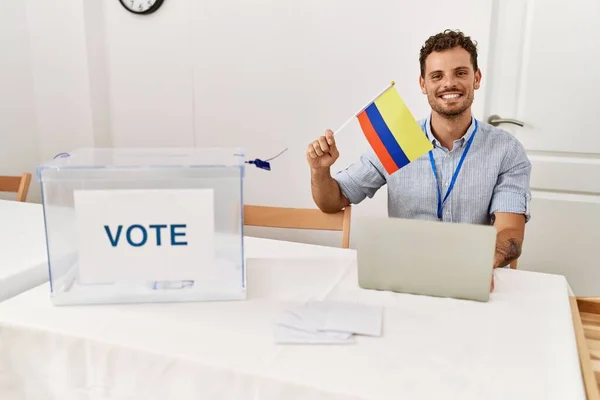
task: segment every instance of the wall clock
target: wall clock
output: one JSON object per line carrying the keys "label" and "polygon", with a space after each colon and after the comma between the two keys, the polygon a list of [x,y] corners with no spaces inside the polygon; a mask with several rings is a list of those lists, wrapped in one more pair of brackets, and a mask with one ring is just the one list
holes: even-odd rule
{"label": "wall clock", "polygon": [[162,5],[164,0],[119,0],[120,3],[129,11],[135,14],[143,15],[152,13],[158,10]]}

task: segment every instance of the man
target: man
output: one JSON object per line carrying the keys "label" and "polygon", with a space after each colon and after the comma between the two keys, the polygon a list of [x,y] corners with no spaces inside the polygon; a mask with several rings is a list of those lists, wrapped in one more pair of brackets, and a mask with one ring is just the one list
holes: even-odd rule
{"label": "man", "polygon": [[[460,32],[447,30],[429,38],[421,49],[419,84],[432,109],[429,117],[419,122],[435,149],[389,176],[373,151],[366,152],[358,162],[332,176],[329,169],[340,155],[330,129],[307,147],[307,159],[311,169],[311,183],[313,199],[319,208],[325,212],[336,212],[350,204],[358,204],[367,197],[371,198],[383,184],[388,184],[388,213],[390,217],[429,219],[460,223],[493,224],[497,229],[497,242],[493,268],[505,267],[520,256],[526,222],[529,218],[530,191],[529,187],[531,164],[521,144],[508,132],[474,119],[471,113],[475,90],[479,89],[482,75],[478,67],[476,45]],[[457,170],[462,157],[462,166]]]}

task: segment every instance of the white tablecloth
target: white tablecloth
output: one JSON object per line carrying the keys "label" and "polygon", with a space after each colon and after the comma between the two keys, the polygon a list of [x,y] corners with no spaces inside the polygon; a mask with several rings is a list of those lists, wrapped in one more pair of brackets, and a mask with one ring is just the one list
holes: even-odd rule
{"label": "white tablecloth", "polygon": [[39,285],[48,280],[47,259],[42,205],[4,200],[0,200],[0,301]]}
{"label": "white tablecloth", "polygon": [[[358,289],[354,251],[247,238],[249,300],[236,302],[80,306],[53,307],[49,301],[47,284],[0,303],[0,400],[36,399],[93,400],[301,399],[545,399],[585,399],[570,311],[566,281],[563,277],[522,271],[505,270],[497,271],[496,288],[488,303],[371,291]],[[385,305],[383,337],[358,337],[355,344],[335,345],[277,345],[273,343],[272,322],[279,312],[308,300],[340,300]]]}

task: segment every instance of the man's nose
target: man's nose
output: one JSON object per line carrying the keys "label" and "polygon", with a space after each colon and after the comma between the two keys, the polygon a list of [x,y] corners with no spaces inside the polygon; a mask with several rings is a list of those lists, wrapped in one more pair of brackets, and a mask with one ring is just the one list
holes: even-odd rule
{"label": "man's nose", "polygon": [[448,74],[444,76],[443,82],[442,82],[444,87],[447,88],[454,87],[456,82],[455,83],[455,78],[452,74]]}

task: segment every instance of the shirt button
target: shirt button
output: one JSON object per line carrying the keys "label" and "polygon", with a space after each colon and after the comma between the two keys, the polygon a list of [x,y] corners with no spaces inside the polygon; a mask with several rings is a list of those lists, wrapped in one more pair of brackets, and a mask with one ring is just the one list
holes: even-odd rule
{"label": "shirt button", "polygon": [[449,184],[449,182],[446,182],[444,184],[447,188]]}
{"label": "shirt button", "polygon": [[450,211],[446,211],[446,216],[450,216]]}

